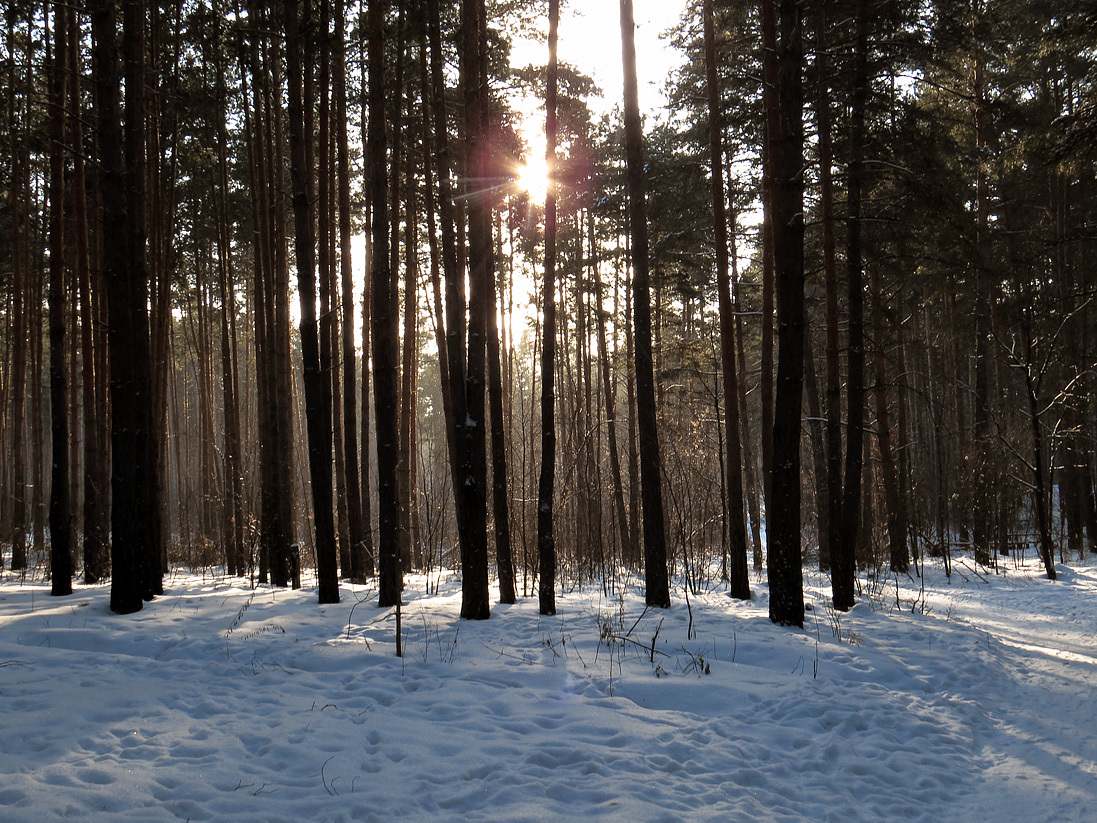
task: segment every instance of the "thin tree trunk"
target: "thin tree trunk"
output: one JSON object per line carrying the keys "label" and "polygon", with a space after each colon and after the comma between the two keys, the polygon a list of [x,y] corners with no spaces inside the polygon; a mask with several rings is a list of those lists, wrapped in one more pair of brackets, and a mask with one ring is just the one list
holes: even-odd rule
{"label": "thin tree trunk", "polygon": [[489,397],[491,417],[493,507],[495,522],[495,538],[496,560],[501,602],[507,604],[516,603],[515,577],[511,541],[509,505],[509,476],[506,452],[506,425],[504,411],[500,341],[497,317],[497,292],[492,278],[491,298],[488,314],[487,345],[488,349]]}
{"label": "thin tree trunk", "polygon": [[[346,16],[344,0],[336,0],[336,44],[334,78],[334,92],[336,111],[336,156],[338,187],[342,337],[342,406],[344,459],[349,542],[349,576],[352,582],[360,584],[365,582],[366,557],[357,431],[356,360],[354,341],[352,231],[349,154],[346,42],[345,34]],[[368,455],[363,455],[363,463],[368,462]]]}
{"label": "thin tree trunk", "polygon": [[369,76],[369,117],[368,156],[372,214],[372,326],[374,350],[374,391],[377,437],[380,571],[379,606],[387,607],[399,604],[402,585],[398,544],[399,536],[399,504],[397,482],[397,467],[399,455],[398,406],[398,322],[396,278],[390,264],[388,221],[389,217],[386,160],[384,25],[386,1],[370,0],[368,24]]}
{"label": "thin tree trunk", "polygon": [[[330,382],[322,369],[319,333],[316,312],[316,254],[311,203],[314,201],[312,171],[307,144],[312,141],[311,116],[305,101],[311,106],[311,70],[308,49],[302,54],[298,0],[287,0],[285,11],[286,60],[289,91],[289,112],[292,190],[298,275],[298,287],[301,309],[300,332],[304,377],[309,465],[314,513],[319,603],[335,603],[339,600],[332,490],[332,443]],[[306,5],[306,21],[311,17]]]}
{"label": "thin tree trunk", "polygon": [[890,419],[887,398],[887,376],[885,350],[885,315],[878,267],[874,265],[870,271],[870,285],[873,304],[875,401],[879,449],[884,488],[891,570],[898,573],[906,573],[909,569],[909,555],[906,542],[907,520],[904,501],[900,491],[893,453]]}
{"label": "thin tree trunk", "polygon": [[594,224],[591,219],[589,231],[591,235],[589,244],[593,258],[592,262],[597,308],[596,312],[600,373],[605,409],[607,430],[606,435],[609,453],[612,479],[615,511],[621,536],[622,555],[626,557],[633,540],[625,504],[621,468],[617,438],[616,413],[616,395],[611,379],[606,323],[606,313],[604,309],[604,289],[593,240]]}
{"label": "thin tree trunk", "polygon": [[[740,414],[742,451],[745,479],[747,504],[750,520],[753,553],[752,562],[754,570],[761,571],[763,567],[763,558],[761,534],[761,509],[753,445],[754,441],[751,432],[751,416],[748,409],[745,379],[739,379],[737,390],[737,397]],[[735,221],[733,214],[730,230],[731,250],[731,276],[734,283],[733,304],[736,345],[738,361],[745,369],[744,336],[738,269]]]}
{"label": "thin tree trunk", "polygon": [[53,56],[50,75],[50,115],[49,250],[50,254],[49,279],[50,394],[52,461],[49,519],[51,535],[51,595],[63,597],[72,593],[72,571],[71,536],[72,517],[69,470],[68,379],[65,361],[67,308],[66,301],[64,230],[65,184],[64,135],[68,48],[68,14],[62,6],[55,4]]}
{"label": "thin tree trunk", "polygon": [[400,403],[400,455],[398,463],[398,481],[401,513],[400,548],[402,567],[411,570],[413,558],[412,536],[416,502],[415,489],[412,481],[413,471],[412,465],[416,458],[413,421],[416,415],[417,398],[418,338],[418,210],[413,167],[410,155],[405,167],[408,178],[406,182],[405,265],[405,286],[404,290],[402,372]]}
{"label": "thin tree trunk", "polygon": [[721,355],[727,449],[727,516],[729,593],[735,598],[749,600],[751,596],[748,577],[745,514],[742,481],[742,458],[737,397],[739,380],[735,346],[734,315],[730,286],[728,232],[723,181],[723,154],[718,81],[715,45],[713,0],[705,0],[703,14],[708,102],[710,171],[719,300]]}
{"label": "thin tree trunk", "polygon": [[[79,36],[71,36],[69,40],[70,98],[70,135],[73,147],[74,234],[76,249],[76,280],[78,285],[81,340],[81,402],[84,416],[83,443],[84,528],[83,533],[84,579],[87,584],[97,583],[109,573],[109,548],[100,510],[109,504],[102,481],[105,456],[101,446],[99,408],[96,389],[97,383],[95,364],[95,320],[92,303],[86,180],[84,154],[83,121],[84,114],[79,90]],[[69,8],[70,20],[75,21],[75,11]],[[71,32],[78,34],[74,24]]]}
{"label": "thin tree trunk", "polygon": [[319,324],[320,340],[320,371],[325,381],[325,391],[331,396],[329,401],[334,475],[334,515],[336,558],[336,578],[340,568],[345,572],[349,567],[349,552],[348,517],[346,509],[346,472],[343,430],[340,372],[335,366],[339,359],[339,335],[336,308],[339,293],[335,274],[336,240],[337,227],[335,217],[337,186],[331,104],[331,0],[321,0],[318,23],[319,57],[319,104],[317,110],[316,146],[318,150],[316,180],[317,280],[320,302]]}
{"label": "thin tree trunk", "polygon": [[839,541],[832,559],[832,584],[834,608],[843,611],[851,609],[855,602],[856,552],[861,514],[861,497],[864,444],[864,370],[862,215],[862,191],[864,175],[864,127],[868,80],[867,71],[867,12],[865,0],[857,4],[853,97],[850,114],[851,120],[850,155],[847,177],[847,254],[848,306],[847,411],[845,471]]}
{"label": "thin tree trunk", "polygon": [[638,428],[639,435],[647,606],[669,608],[670,601],[661,478],[661,473],[652,352],[648,234],[646,218],[642,128],[639,113],[636,68],[635,27],[632,0],[621,0],[620,8],[624,78],[624,111],[630,234],[633,253],[633,320],[635,332]]}
{"label": "thin tree trunk", "polygon": [[774,9],[775,0],[759,0],[763,52],[762,63],[762,103],[764,119],[762,153],[762,190],[763,212],[762,241],[762,294],[760,383],[759,390],[761,410],[761,461],[767,525],[770,517],[770,497],[773,472],[774,366],[773,338],[775,285],[777,261],[776,241],[782,227],[775,227],[771,214],[774,210],[773,202],[778,184],[774,176],[780,161],[775,155],[781,131],[778,24]]}
{"label": "thin tree trunk", "polygon": [[559,0],[549,0],[549,54],[546,90],[546,165],[549,175],[545,206],[545,266],[542,290],[543,322],[541,360],[541,464],[538,491],[537,518],[537,538],[539,565],[539,608],[542,615],[556,615],[555,589],[556,555],[554,529],[554,500],[556,449],[555,390],[556,300],[557,210],[556,175],[557,155],[557,46],[559,15]]}
{"label": "thin tree trunk", "polygon": [[26,305],[25,234],[27,226],[23,208],[27,202],[25,124],[16,120],[15,68],[16,64],[14,23],[15,14],[8,17],[8,41],[10,66],[9,109],[12,161],[11,234],[12,273],[11,330],[13,338],[10,386],[11,406],[10,444],[13,452],[13,472],[11,496],[12,514],[11,532],[12,554],[11,567],[13,571],[23,571],[27,568],[26,515],[26,457],[28,446],[25,430],[27,349],[28,326]]}
{"label": "thin tree trunk", "polygon": [[[243,474],[241,468],[241,426],[238,402],[239,388],[236,357],[235,297],[234,293],[230,241],[230,217],[228,207],[227,128],[223,121],[218,130],[218,175],[216,193],[218,208],[218,284],[221,307],[220,347],[224,429],[224,475],[226,492],[223,510],[227,567],[231,575],[243,575],[245,565],[242,560],[243,546]],[[227,92],[224,80],[226,70],[219,55],[217,75],[218,96],[221,107],[227,107]]]}
{"label": "thin tree trunk", "polygon": [[820,18],[817,25],[816,72],[816,99],[815,106],[819,135],[820,208],[823,234],[823,261],[826,309],[825,383],[826,387],[826,441],[827,533],[821,536],[820,567],[827,570],[839,549],[841,529],[842,497],[842,453],[841,393],[838,285],[833,208],[831,105],[829,93],[829,75],[825,42],[828,2],[820,3]]}

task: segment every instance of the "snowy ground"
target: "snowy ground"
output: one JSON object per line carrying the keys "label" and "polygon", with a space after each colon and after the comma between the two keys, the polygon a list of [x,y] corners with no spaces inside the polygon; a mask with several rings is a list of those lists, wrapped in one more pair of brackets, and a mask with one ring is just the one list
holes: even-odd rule
{"label": "snowy ground", "polygon": [[691,597],[692,619],[680,587],[671,611],[646,612],[636,591],[608,597],[590,590],[559,596],[559,617],[539,617],[535,598],[495,608],[489,622],[460,622],[457,581],[444,578],[439,596],[424,596],[425,580],[410,579],[402,614],[405,657],[395,657],[395,613],[375,608],[371,592],[344,587],[342,604],[319,607],[313,589],[283,591],[179,574],[167,580],[168,593],[131,617],[112,616],[106,587],[79,588],[71,598],[52,599],[46,585],[23,585],[6,570],[0,583],[0,820],[10,823],[76,818],[98,821],[508,821],[981,821],[1094,821],[1097,811],[1097,565],[1061,566],[1057,584],[1042,578],[1036,563],[980,576],[961,563],[949,584],[939,568],[928,568],[924,598],[914,581],[884,582],[838,620],[829,608],[826,579],[808,576],[811,610],[804,632],[771,625],[764,582],[754,581],[755,600],[738,604],[717,590]]}

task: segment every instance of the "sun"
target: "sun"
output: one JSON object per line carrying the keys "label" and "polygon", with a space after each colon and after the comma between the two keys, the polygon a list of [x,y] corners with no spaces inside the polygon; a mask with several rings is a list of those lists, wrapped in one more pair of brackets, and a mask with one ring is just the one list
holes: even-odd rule
{"label": "sun", "polygon": [[516,181],[518,188],[528,194],[531,202],[535,204],[543,204],[547,196],[549,185],[549,170],[544,157],[532,153],[527,158],[525,163],[519,166]]}

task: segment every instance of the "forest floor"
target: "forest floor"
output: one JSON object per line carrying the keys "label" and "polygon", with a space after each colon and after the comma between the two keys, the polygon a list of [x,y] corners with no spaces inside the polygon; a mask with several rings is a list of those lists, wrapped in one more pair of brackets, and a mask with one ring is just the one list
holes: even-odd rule
{"label": "forest floor", "polygon": [[79,587],[73,596],[54,600],[43,582],[21,581],[6,569],[0,578],[0,820],[10,823],[76,818],[94,821],[332,822],[341,821],[836,821],[983,821],[1089,823],[1097,812],[1097,563],[1059,565],[1059,582],[1044,580],[1038,564],[1006,558],[996,573],[959,556],[949,581],[939,565],[927,565],[924,578],[862,579],[859,603],[842,616],[829,609],[829,582],[816,572],[807,574],[808,620],[804,631],[771,624],[764,578],[753,580],[754,600],[738,603],[719,590],[686,594],[679,583],[671,610],[646,610],[636,585],[559,594],[557,617],[539,617],[536,597],[494,607],[488,622],[460,621],[458,579],[409,577],[401,614],[402,657],[396,657],[396,614],[376,607],[373,590],[343,585],[341,604],[318,606],[315,587],[289,591],[181,571],[165,580],[166,593],[129,617],[110,614],[108,586]]}

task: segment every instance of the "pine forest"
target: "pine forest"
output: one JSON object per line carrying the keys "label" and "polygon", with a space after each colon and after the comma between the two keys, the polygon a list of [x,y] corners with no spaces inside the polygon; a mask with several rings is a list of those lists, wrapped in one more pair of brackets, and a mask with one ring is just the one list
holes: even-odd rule
{"label": "pine forest", "polygon": [[[648,608],[663,609],[716,587],[743,601],[764,580],[774,624],[805,626],[804,571],[827,574],[835,612],[851,610],[868,580],[917,579],[927,564],[985,574],[1026,551],[1052,580],[1061,564],[1097,551],[1097,305],[1097,5],[1091,0],[687,0],[678,24],[659,35],[678,68],[654,78],[631,0],[619,0],[620,26],[590,41],[623,68],[621,86],[602,89],[585,66],[568,63],[560,0],[283,0],[6,2],[0,40],[0,528],[5,574],[48,578],[53,596],[109,581],[111,611],[130,615],[165,592],[165,574],[179,566],[278,587],[314,586],[320,604],[339,602],[341,581],[368,586],[379,607],[398,607],[408,574],[459,574],[462,618],[487,619],[496,604],[536,597],[541,615],[555,615],[561,592],[639,584]],[[640,99],[654,82],[666,103],[651,110]]]}

